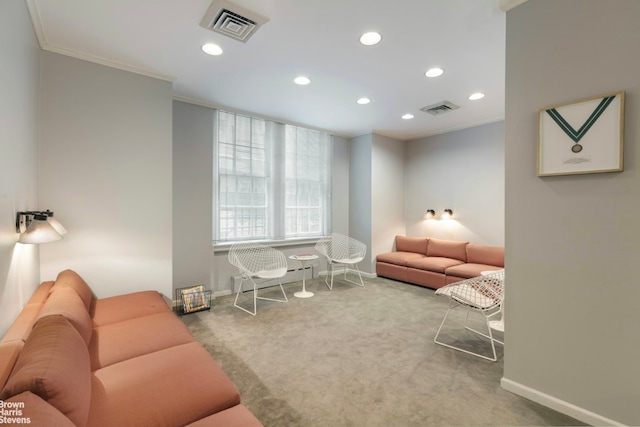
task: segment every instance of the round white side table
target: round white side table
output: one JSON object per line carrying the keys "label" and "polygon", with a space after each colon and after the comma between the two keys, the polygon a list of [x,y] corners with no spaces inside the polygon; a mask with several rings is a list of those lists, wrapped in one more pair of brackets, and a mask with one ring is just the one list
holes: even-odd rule
{"label": "round white side table", "polygon": [[301,291],[294,293],[294,296],[300,298],[309,298],[314,296],[313,292],[306,291],[306,285],[305,280],[306,272],[305,270],[307,261],[318,259],[317,255],[310,254],[308,255],[293,255],[289,256],[289,259],[301,262],[302,266],[303,274],[303,287]]}

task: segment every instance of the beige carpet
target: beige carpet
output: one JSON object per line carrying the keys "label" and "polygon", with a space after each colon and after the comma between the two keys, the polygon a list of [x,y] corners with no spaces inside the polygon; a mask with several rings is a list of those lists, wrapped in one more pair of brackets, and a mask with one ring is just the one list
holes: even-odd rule
{"label": "beige carpet", "polygon": [[[320,278],[307,283],[307,289],[316,294],[310,299],[298,299],[292,295],[302,287],[300,283],[285,285],[289,303],[258,301],[258,313],[255,317],[233,307],[233,295],[213,300],[211,311],[187,315],[182,318],[194,335],[209,351],[238,387],[244,404],[268,427],[356,426],[363,427],[518,425],[584,425],[575,420],[501,389],[499,382],[502,375],[502,348],[498,346],[499,362],[491,362],[434,344],[433,338],[447,307],[447,300],[428,289],[386,279],[366,279],[364,288],[338,281],[331,292]],[[456,329],[455,320],[463,322],[462,311],[453,317],[444,337],[479,350],[488,349],[487,343],[468,332]],[[247,292],[240,297],[250,306],[251,293]],[[277,287],[262,291],[265,295],[276,292]]]}

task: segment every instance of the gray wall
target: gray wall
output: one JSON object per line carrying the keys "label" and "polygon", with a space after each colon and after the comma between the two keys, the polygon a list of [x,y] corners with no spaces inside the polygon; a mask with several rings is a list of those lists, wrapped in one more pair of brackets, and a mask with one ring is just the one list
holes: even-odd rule
{"label": "gray wall", "polygon": [[350,188],[349,207],[349,235],[354,238],[364,243],[368,249],[365,259],[360,266],[363,272],[372,273],[371,241],[372,237],[372,143],[373,135],[369,134],[356,137],[350,140],[350,152],[349,175]]}
{"label": "gray wall", "polygon": [[90,285],[99,298],[144,289],[155,289],[171,297],[172,287],[172,105],[171,83],[48,52],[41,52],[41,114],[39,168],[39,201],[41,207],[54,210],[58,219],[69,231],[62,241],[41,246],[41,275],[43,280],[54,279],[59,271],[68,268],[76,270]]}
{"label": "gray wall", "polygon": [[[413,141],[407,143],[406,226],[408,235],[468,241],[478,244],[504,246],[504,210],[505,206],[504,185],[504,121],[433,136]],[[454,210],[454,220],[423,219],[426,209],[434,209],[438,218],[447,207]]]}
{"label": "gray wall", "polygon": [[375,273],[375,259],[378,254],[392,251],[396,235],[406,235],[405,214],[406,187],[405,183],[406,143],[390,138],[373,134],[372,139],[371,180],[371,215],[372,221],[370,255],[371,271]]}
{"label": "gray wall", "polygon": [[0,337],[6,330],[28,300],[39,283],[39,245],[25,245],[17,243],[18,235],[15,231],[15,211],[38,209],[37,170],[37,143],[39,88],[39,51],[25,2],[21,1],[0,1],[0,57],[2,61],[0,68],[0,81],[4,82],[0,101]]}
{"label": "gray wall", "polygon": [[[589,423],[601,425],[616,423],[640,426],[640,369],[640,329],[638,325],[640,229],[637,224],[640,211],[638,159],[640,79],[639,32],[640,4],[637,0],[534,0],[512,10],[507,14],[506,157],[506,260],[508,267],[506,290],[506,342],[503,387],[573,415]],[[545,106],[568,102],[620,90],[626,90],[624,172],[540,178],[536,176],[537,114]]]}
{"label": "gray wall", "polygon": [[202,284],[211,289],[211,275],[213,258],[212,235],[212,188],[213,178],[212,174],[213,152],[213,112],[210,108],[174,101],[173,106],[173,273],[173,283],[176,288]]}

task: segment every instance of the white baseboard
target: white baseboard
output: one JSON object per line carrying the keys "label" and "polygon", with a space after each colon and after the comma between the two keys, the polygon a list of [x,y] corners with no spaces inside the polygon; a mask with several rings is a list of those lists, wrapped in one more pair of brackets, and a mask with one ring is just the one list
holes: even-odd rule
{"label": "white baseboard", "polygon": [[[377,274],[373,273],[369,273],[363,272],[361,270],[361,274],[363,277],[372,279],[377,277]],[[336,275],[344,273],[345,269],[343,268],[339,268],[341,269],[334,269],[334,275]],[[317,276],[326,276],[330,274],[329,271],[324,270],[326,271],[320,271]],[[348,274],[354,274],[358,275],[357,270],[351,269],[347,269]]]}
{"label": "white baseboard", "polygon": [[545,406],[593,426],[624,426],[624,424],[620,423],[557,398],[529,387],[503,377],[500,382],[502,388],[513,393]]}
{"label": "white baseboard", "polygon": [[219,291],[215,291],[213,292],[213,296],[214,298],[219,297],[230,295],[232,294],[232,291],[230,290],[223,290]]}

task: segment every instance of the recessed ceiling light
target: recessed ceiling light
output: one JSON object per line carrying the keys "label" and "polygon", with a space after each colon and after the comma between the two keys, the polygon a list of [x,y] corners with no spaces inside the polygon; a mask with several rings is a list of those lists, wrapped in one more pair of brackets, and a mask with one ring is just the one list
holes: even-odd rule
{"label": "recessed ceiling light", "polygon": [[360,97],[356,102],[361,105],[365,105],[371,102],[371,100],[369,98],[365,97]]}
{"label": "recessed ceiling light", "polygon": [[223,52],[220,46],[217,45],[212,43],[207,43],[202,46],[202,50],[206,53],[214,56],[221,55]]}
{"label": "recessed ceiling light", "polygon": [[402,119],[406,120],[413,119],[415,115],[407,113],[402,116]]}
{"label": "recessed ceiling light", "polygon": [[445,71],[441,68],[439,68],[435,67],[437,68],[432,68],[426,71],[425,76],[431,78],[441,76],[444,72]]}
{"label": "recessed ceiling light", "polygon": [[369,46],[374,45],[380,42],[382,37],[379,33],[375,32],[368,32],[363,34],[360,38],[360,42],[364,45]]}
{"label": "recessed ceiling light", "polygon": [[299,76],[294,79],[294,82],[299,85],[307,85],[311,82],[309,78],[305,76]]}
{"label": "recessed ceiling light", "polygon": [[474,93],[467,98],[470,100],[477,100],[482,99],[485,95],[484,93],[478,92],[476,93]]}

